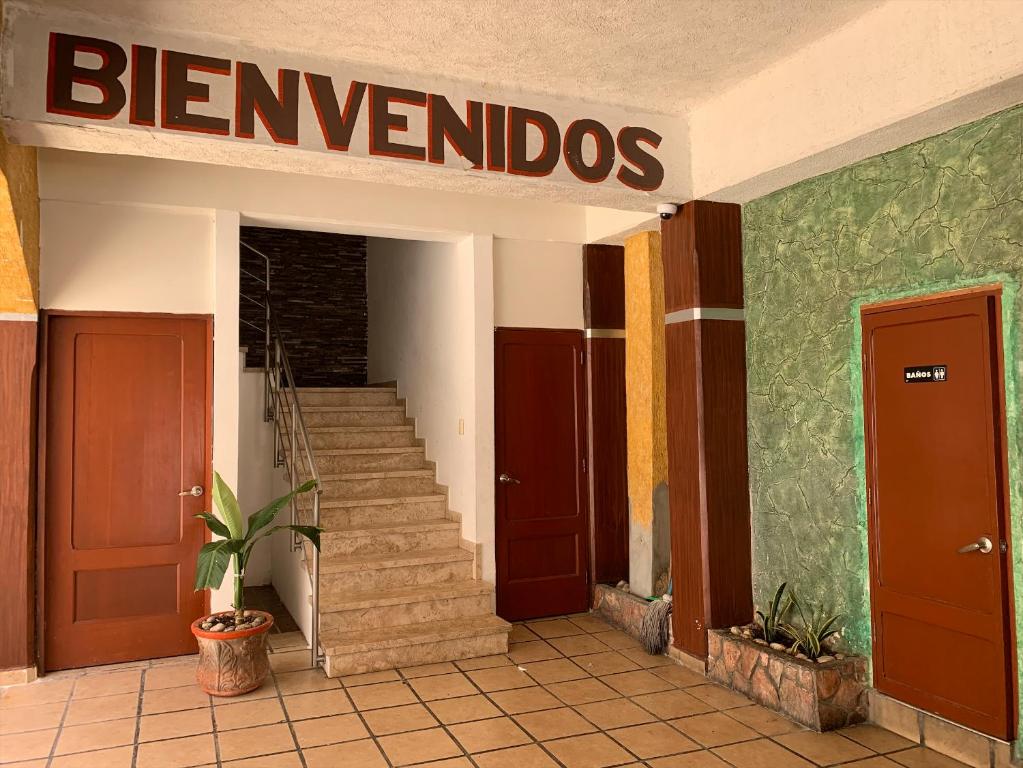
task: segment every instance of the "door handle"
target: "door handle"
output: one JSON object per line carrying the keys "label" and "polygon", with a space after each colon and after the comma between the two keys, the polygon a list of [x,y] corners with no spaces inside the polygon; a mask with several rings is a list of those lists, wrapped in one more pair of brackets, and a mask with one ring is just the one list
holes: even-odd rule
{"label": "door handle", "polygon": [[503,484],[520,484],[519,480],[512,477],[506,473],[501,473],[498,478],[499,482]]}
{"label": "door handle", "polygon": [[993,548],[993,544],[990,538],[982,535],[977,541],[962,547],[958,549],[958,553],[963,554],[978,551],[981,553],[986,554],[991,552]]}
{"label": "door handle", "polygon": [[203,487],[199,485],[194,485],[191,489],[185,490],[179,493],[179,497],[191,496],[194,497],[201,497],[204,493]]}

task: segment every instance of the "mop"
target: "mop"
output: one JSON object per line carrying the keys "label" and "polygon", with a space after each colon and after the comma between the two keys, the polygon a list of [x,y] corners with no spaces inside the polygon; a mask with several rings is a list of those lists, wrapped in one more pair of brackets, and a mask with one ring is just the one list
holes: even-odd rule
{"label": "mop", "polygon": [[670,618],[672,610],[672,582],[669,581],[668,592],[661,598],[651,598],[646,612],[643,617],[640,628],[639,639],[645,650],[649,653],[655,655],[663,654],[669,642],[669,636]]}

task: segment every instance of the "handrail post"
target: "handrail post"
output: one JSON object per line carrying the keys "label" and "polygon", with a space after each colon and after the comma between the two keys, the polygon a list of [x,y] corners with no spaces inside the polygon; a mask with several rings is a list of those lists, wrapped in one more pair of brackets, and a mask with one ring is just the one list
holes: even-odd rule
{"label": "handrail post", "polygon": [[[319,551],[318,547],[312,547],[311,596],[311,624],[310,635],[311,665],[314,669],[319,666],[322,660],[319,653]],[[318,486],[315,491],[313,502],[313,525],[318,528],[320,520],[320,497],[322,490]]]}

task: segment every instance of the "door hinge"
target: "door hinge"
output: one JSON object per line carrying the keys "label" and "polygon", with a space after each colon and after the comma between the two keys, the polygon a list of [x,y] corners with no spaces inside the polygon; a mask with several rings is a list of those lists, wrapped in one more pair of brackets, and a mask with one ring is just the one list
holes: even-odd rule
{"label": "door hinge", "polygon": [[587,462],[586,458],[582,458],[582,469],[583,473],[587,473]]}

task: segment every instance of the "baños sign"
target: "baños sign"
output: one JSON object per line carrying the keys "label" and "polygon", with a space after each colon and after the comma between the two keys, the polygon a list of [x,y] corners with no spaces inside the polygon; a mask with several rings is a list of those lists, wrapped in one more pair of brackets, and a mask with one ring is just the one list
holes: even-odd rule
{"label": "ba\u00f1os sign", "polygon": [[295,148],[320,153],[447,166],[469,172],[553,179],[576,184],[616,186],[644,192],[659,190],[665,182],[664,154],[669,150],[676,119],[662,115],[630,113],[620,109],[580,102],[573,104],[546,97],[453,80],[385,71],[362,65],[315,61],[279,52],[235,50],[219,41],[159,34],[162,40],[105,26],[83,32],[83,26],[19,12],[5,37],[5,93],[2,116],[9,120],[101,126],[135,131],[199,134],[219,140]]}

